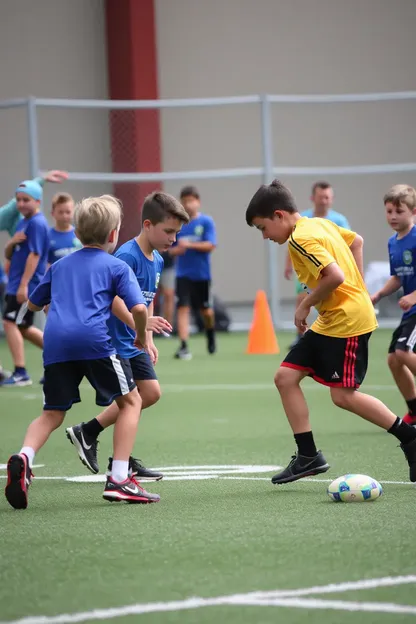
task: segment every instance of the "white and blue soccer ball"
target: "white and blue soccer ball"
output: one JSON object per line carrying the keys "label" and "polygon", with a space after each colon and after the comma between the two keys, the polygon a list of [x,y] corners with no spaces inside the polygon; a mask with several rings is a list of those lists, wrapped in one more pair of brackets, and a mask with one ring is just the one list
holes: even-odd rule
{"label": "white and blue soccer ball", "polygon": [[338,478],[331,483],[327,490],[328,495],[334,502],[363,502],[375,500],[381,496],[383,492],[381,484],[370,476],[358,474],[347,474]]}

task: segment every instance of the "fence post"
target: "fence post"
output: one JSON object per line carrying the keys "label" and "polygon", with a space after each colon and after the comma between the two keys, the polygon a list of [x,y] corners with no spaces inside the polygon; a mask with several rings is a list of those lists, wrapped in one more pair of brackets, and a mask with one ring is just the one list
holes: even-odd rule
{"label": "fence post", "polygon": [[28,127],[29,143],[28,147],[29,151],[29,159],[30,175],[32,179],[39,175],[39,161],[38,138],[37,118],[36,103],[36,99],[33,97],[29,97],[27,101],[27,117]]}
{"label": "fence post", "polygon": [[[261,95],[261,122],[262,144],[263,176],[263,183],[268,184],[273,180],[273,154],[272,131],[270,104],[268,95]],[[267,243],[267,253],[268,295],[273,323],[276,329],[280,324],[279,278],[278,269],[278,261],[277,244],[269,241]]]}

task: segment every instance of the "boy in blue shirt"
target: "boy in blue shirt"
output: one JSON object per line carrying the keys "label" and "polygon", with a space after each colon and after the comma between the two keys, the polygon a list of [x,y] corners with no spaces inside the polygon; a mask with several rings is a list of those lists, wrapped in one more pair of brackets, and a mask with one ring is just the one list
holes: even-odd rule
{"label": "boy in blue shirt", "polygon": [[[325,218],[345,229],[351,229],[348,220],[344,215],[331,209],[333,203],[334,193],[332,186],[327,181],[318,181],[313,184],[310,198],[314,207],[300,213],[302,217],[315,218]],[[302,285],[296,277],[295,281],[296,299],[295,307],[297,308],[306,296],[306,294]],[[291,279],[293,269],[289,252],[287,252],[284,275],[287,280]],[[302,334],[298,333],[296,338],[289,348],[292,348],[298,341]]]}
{"label": "boy in blue shirt", "polygon": [[19,325],[15,322],[20,309],[40,282],[46,271],[49,246],[49,225],[41,210],[41,204],[43,192],[40,184],[32,180],[25,180],[16,188],[16,203],[18,211],[24,217],[16,224],[16,232],[6,246],[5,253],[6,259],[10,261],[5,309],[3,315],[3,321],[8,344],[14,363],[14,373],[2,383],[3,387],[30,385],[32,382],[25,368],[24,349],[24,338],[40,348],[44,347],[42,331],[33,326],[34,314],[30,310],[24,315]]}
{"label": "boy in blue shirt", "polygon": [[52,199],[52,209],[51,213],[55,223],[50,229],[49,234],[50,242],[48,258],[48,263],[52,264],[61,258],[80,249],[82,245],[75,235],[75,230],[73,225],[74,203],[72,196],[67,193],[58,193]]}
{"label": "boy in blue shirt", "polygon": [[[143,293],[148,311],[148,352],[138,349],[134,342],[135,337],[133,319],[123,302],[118,297],[114,300],[113,313],[108,323],[113,345],[120,356],[130,361],[133,376],[142,400],[142,410],[158,402],[161,395],[160,386],[154,368],[158,358],[158,353],[153,341],[153,330],[157,333],[173,331],[171,325],[163,318],[153,316],[154,300],[163,267],[163,260],[160,254],[170,248],[183,224],[188,222],[189,218],[183,207],[173,196],[158,191],[151,194],[145,199],[142,209],[142,229],[138,237],[132,239],[121,246],[114,255],[130,266]],[[113,404],[92,420],[66,429],[68,439],[74,444],[81,460],[92,473],[99,473],[97,457],[97,439],[102,430],[117,422],[118,404]],[[139,480],[159,480],[163,478],[162,474],[146,468],[137,458],[129,457],[129,473]],[[111,471],[112,457],[107,470]]]}
{"label": "boy in blue shirt", "polygon": [[403,287],[404,296],[398,301],[403,313],[400,323],[393,333],[388,352],[388,364],[398,388],[406,402],[409,412],[404,416],[403,421],[416,427],[416,387],[414,378],[416,372],[416,228],[414,221],[416,210],[416,192],[414,188],[400,184],[392,187],[384,197],[388,225],[397,233],[389,239],[388,244],[391,276],[382,289],[372,296],[372,300],[375,305],[382,298],[388,296]]}
{"label": "boy in blue shirt", "polygon": [[35,455],[46,442],[52,432],[62,424],[67,410],[80,401],[79,386],[85,376],[95,390],[97,405],[109,405],[115,400],[119,408],[114,434],[114,458],[111,475],[107,479],[103,495],[106,500],[139,503],[157,502],[160,496],[147,493],[132,479],[128,478],[128,462],[134,443],[141,406],[141,400],[132,377],[130,363],[117,355],[108,332],[107,323],[115,295],[119,296],[132,314],[136,332],[134,340],[137,348],[148,349],[146,330],[147,312],[143,296],[133,273],[127,264],[110,255],[117,243],[121,220],[121,209],[118,201],[109,195],[83,200],[77,207],[75,218],[77,235],[85,247],[77,253],[70,255],[53,264],[36,289],[31,293],[28,305],[32,312],[50,304],[44,333],[44,408],[41,416],[32,422],[27,431],[20,453],[10,457],[7,467],[8,479],[5,492],[8,503],[17,510],[27,508],[27,491],[31,481],[31,468]]}
{"label": "boy in blue shirt", "polygon": [[178,236],[177,245],[172,248],[169,253],[176,257],[176,288],[178,333],[181,343],[174,357],[178,359],[188,360],[193,357],[188,348],[190,307],[201,311],[206,330],[208,352],[212,354],[216,352],[214,308],[211,293],[211,266],[210,257],[217,244],[215,223],[211,217],[198,211],[201,205],[199,191],[193,186],[185,186],[180,193],[180,199],[190,219],[189,223],[183,227]]}

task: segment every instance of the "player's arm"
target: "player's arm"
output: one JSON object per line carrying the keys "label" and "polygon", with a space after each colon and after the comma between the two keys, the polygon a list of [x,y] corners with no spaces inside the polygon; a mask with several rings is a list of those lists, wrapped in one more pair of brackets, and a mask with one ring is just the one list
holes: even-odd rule
{"label": "player's arm", "polygon": [[[372,303],[374,304],[378,303],[381,299],[390,295],[399,290],[401,286],[401,282],[399,277],[393,274],[386,283],[381,289],[371,296]],[[416,293],[410,293],[413,295]]]}
{"label": "player's arm", "polygon": [[15,247],[26,240],[26,236],[24,232],[23,231],[19,231],[14,234],[10,241],[6,244],[5,251],[5,256],[7,260],[11,260],[13,253]]}
{"label": "player's arm", "polygon": [[124,302],[120,297],[116,296],[113,301],[112,308],[112,314],[118,318],[119,320],[132,329],[135,330],[135,326],[133,317],[131,313]]}
{"label": "player's arm", "polygon": [[41,281],[32,293],[30,299],[27,303],[28,309],[33,312],[42,310],[45,306],[49,306],[51,299],[51,269],[49,269],[44,276]]}
{"label": "player's arm", "polygon": [[29,254],[27,258],[23,274],[21,278],[19,286],[16,293],[17,300],[20,304],[28,299],[28,285],[36,270],[40,260],[41,255],[44,250],[44,248],[49,246],[49,233],[42,227],[38,227],[37,223],[31,223],[27,228],[26,233],[29,250]]}
{"label": "player's arm", "polygon": [[121,263],[115,270],[114,274],[115,282],[116,295],[122,299],[127,309],[131,314],[133,318],[134,326],[136,333],[136,337],[134,343],[139,349],[148,349],[147,338],[147,321],[148,315],[143,294],[131,267],[126,263]]}
{"label": "player's arm", "polygon": [[358,269],[363,279],[364,279],[363,251],[363,243],[364,243],[363,239],[360,235],[356,234],[354,239],[349,246],[352,254],[356,263]]}
{"label": "player's arm", "polygon": [[290,280],[293,272],[293,268],[291,259],[289,251],[287,249],[287,252],[285,262],[285,266],[284,273],[285,279]]}
{"label": "player's arm", "polygon": [[183,238],[178,240],[178,246],[184,245],[185,248],[204,253],[211,253],[216,247],[217,242],[216,237],[216,231],[215,224],[212,218],[208,218],[205,223],[203,236],[205,240],[198,242],[194,242],[187,240]]}
{"label": "player's arm", "polygon": [[179,243],[179,247],[181,243],[182,240],[187,249],[190,249],[201,252],[208,253],[212,252],[215,248],[215,244],[214,244],[209,241],[205,241],[195,242],[187,241],[183,239],[180,239]]}

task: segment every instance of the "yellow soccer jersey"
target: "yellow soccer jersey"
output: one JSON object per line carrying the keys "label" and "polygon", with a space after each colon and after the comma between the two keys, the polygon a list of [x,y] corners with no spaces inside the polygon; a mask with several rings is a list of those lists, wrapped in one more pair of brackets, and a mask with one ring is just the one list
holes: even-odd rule
{"label": "yellow soccer jersey", "polygon": [[320,315],[310,328],[315,332],[329,336],[346,338],[372,332],[377,326],[374,309],[365,285],[349,247],[355,239],[356,233],[340,227],[326,219],[304,217],[299,219],[288,241],[288,247],[293,266],[299,280],[309,292],[314,290],[318,284],[321,271],[331,263],[337,263],[343,272],[345,277],[344,282],[324,300],[315,306]]}

